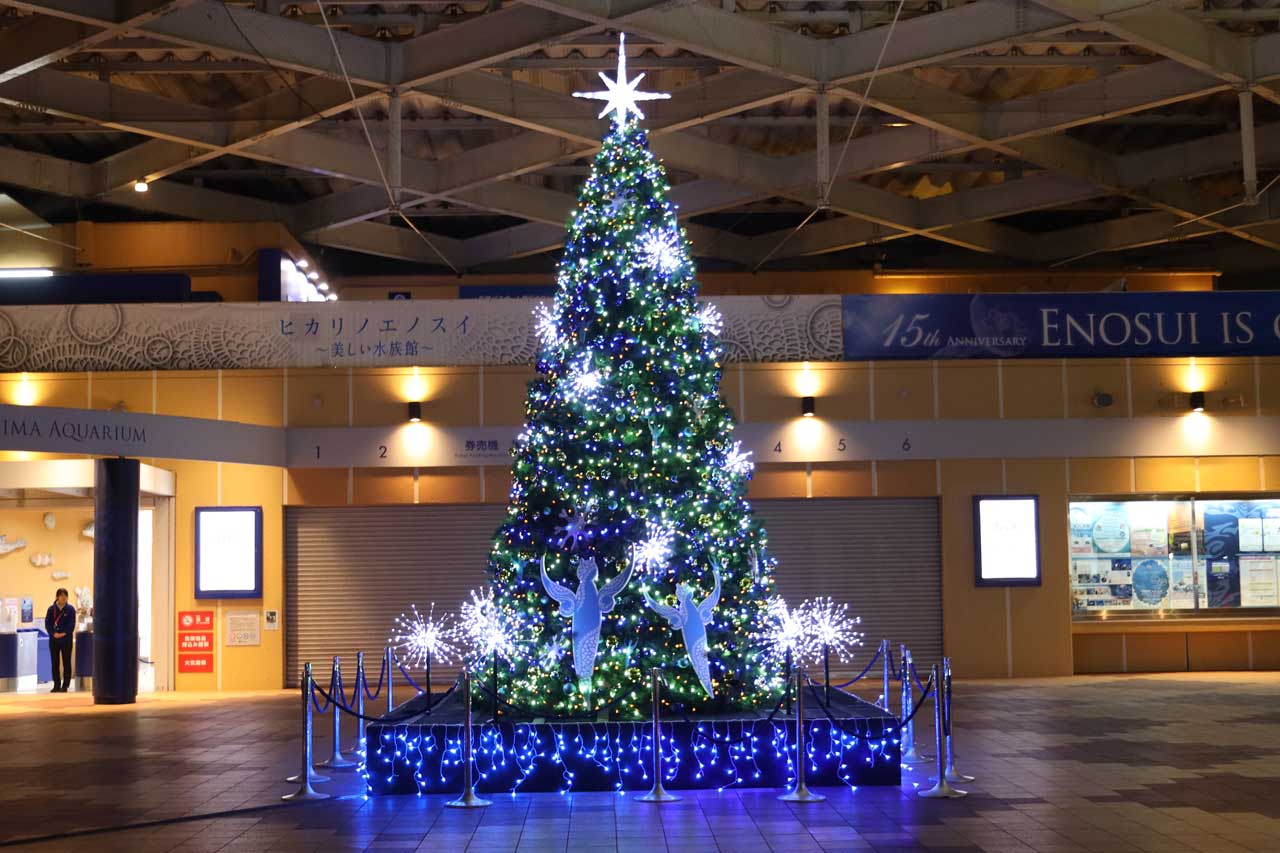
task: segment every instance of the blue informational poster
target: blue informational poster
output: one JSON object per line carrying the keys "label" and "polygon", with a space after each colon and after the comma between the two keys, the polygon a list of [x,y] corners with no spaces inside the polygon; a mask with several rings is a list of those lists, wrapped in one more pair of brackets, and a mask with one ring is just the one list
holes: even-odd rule
{"label": "blue informational poster", "polygon": [[1206,580],[1207,596],[1207,604],[1208,608],[1231,607],[1239,607],[1241,602],[1240,597],[1240,583],[1238,561],[1233,559],[1211,559],[1207,561],[1207,576]]}
{"label": "blue informational poster", "polygon": [[1163,604],[1170,588],[1169,572],[1164,560],[1152,559],[1145,559],[1138,562],[1133,571],[1132,582],[1134,596],[1140,604],[1157,608]]}

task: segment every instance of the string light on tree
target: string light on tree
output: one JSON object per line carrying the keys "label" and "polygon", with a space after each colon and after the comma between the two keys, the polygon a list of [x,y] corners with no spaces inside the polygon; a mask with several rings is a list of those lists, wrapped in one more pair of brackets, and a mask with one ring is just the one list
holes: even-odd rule
{"label": "string light on tree", "polygon": [[[663,96],[639,91],[626,72],[625,45],[620,41],[618,76],[592,97],[603,101],[611,122],[568,224],[554,298],[535,318],[542,347],[526,401],[526,424],[513,448],[513,482],[506,516],[495,536],[489,564],[495,609],[519,631],[518,643],[496,645],[506,657],[502,701],[550,716],[606,711],[616,719],[641,719],[648,703],[648,669],[665,668],[670,700],[692,711],[771,708],[780,687],[751,633],[763,623],[774,576],[765,533],[745,498],[751,460],[732,439],[735,419],[720,395],[723,353],[720,312],[699,302],[695,269],[662,166],[649,150],[636,103]],[[478,678],[495,665],[483,644],[468,660]],[[466,630],[480,630],[476,618],[464,616]]]}

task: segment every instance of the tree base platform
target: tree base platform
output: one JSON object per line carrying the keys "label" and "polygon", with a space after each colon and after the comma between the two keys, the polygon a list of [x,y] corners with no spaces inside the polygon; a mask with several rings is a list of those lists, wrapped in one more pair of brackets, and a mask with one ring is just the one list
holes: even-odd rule
{"label": "tree base platform", "polygon": [[[646,791],[652,786],[652,722],[644,721],[573,720],[552,722],[476,708],[473,712],[475,786],[479,793],[598,791]],[[664,786],[669,789],[788,788],[795,784],[795,713],[764,711],[735,711],[687,718],[673,711],[661,723]],[[456,693],[431,710],[424,694],[398,707],[387,721],[367,724],[368,753],[365,774],[369,794],[456,794],[462,790],[462,702]],[[833,689],[829,703],[807,702],[804,729],[807,783],[812,786],[900,785],[901,773],[898,718],[875,705]]]}

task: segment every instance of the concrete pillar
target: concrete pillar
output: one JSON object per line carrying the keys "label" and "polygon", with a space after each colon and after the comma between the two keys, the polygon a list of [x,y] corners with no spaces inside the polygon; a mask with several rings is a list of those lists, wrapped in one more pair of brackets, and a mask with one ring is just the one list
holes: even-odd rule
{"label": "concrete pillar", "polygon": [[97,459],[95,472],[94,551],[94,618],[93,691],[95,704],[130,704],[136,701],[138,653],[138,599],[137,568],[140,468],[138,459]]}

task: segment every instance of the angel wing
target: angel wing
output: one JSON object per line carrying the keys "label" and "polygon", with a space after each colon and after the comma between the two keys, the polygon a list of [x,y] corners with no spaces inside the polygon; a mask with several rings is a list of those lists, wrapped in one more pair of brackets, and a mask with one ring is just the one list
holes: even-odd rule
{"label": "angel wing", "polygon": [[629,558],[623,571],[601,588],[598,594],[598,603],[601,613],[609,613],[615,605],[617,596],[628,583],[633,571],[633,562]]}
{"label": "angel wing", "polygon": [[644,597],[649,607],[665,619],[674,629],[680,629],[684,627],[685,621],[685,615],[678,610],[659,603],[654,600],[646,590]]}
{"label": "angel wing", "polygon": [[540,560],[540,572],[543,585],[547,592],[560,606],[560,616],[571,616],[575,609],[576,597],[568,588],[551,580],[545,569],[545,554]]}
{"label": "angel wing", "polygon": [[710,623],[712,614],[718,603],[721,591],[720,566],[716,561],[712,561],[714,584],[713,590],[705,600],[696,606],[698,611],[704,625]]}

